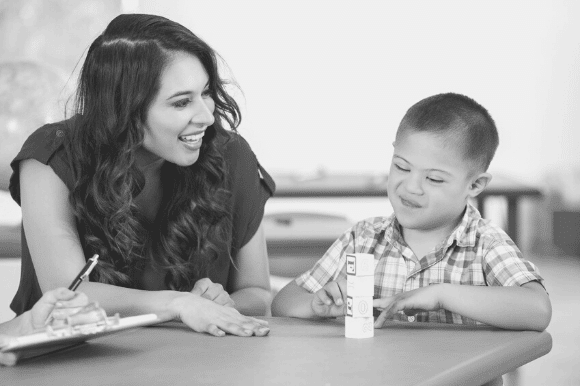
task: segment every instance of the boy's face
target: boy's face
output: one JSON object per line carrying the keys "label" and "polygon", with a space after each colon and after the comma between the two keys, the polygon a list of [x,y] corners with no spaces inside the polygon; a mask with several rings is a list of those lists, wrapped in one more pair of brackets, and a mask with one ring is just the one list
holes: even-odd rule
{"label": "boy's face", "polygon": [[473,174],[472,170],[452,141],[443,136],[409,130],[404,130],[394,144],[394,152],[387,185],[388,195],[398,221],[403,228],[424,231],[444,230],[449,233],[458,223],[466,205],[468,197],[475,197],[485,186],[491,177],[488,173]]}

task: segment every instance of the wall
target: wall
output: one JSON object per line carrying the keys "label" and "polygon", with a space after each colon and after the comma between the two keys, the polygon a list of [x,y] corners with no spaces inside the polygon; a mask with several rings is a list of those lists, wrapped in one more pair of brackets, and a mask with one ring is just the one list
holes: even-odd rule
{"label": "wall", "polygon": [[320,167],[333,171],[385,171],[392,152],[391,143],[399,121],[409,106],[424,97],[437,93],[451,91],[468,94],[489,109],[498,124],[501,144],[490,170],[528,182],[542,183],[548,174],[580,163],[575,143],[580,142],[579,76],[580,54],[580,3],[572,0],[512,1],[245,1],[241,2],[169,0],[164,2],[140,0],[139,11],[164,15],[188,26],[220,52],[229,65],[245,96],[245,115],[241,130],[248,137],[263,163],[275,171],[311,171]]}

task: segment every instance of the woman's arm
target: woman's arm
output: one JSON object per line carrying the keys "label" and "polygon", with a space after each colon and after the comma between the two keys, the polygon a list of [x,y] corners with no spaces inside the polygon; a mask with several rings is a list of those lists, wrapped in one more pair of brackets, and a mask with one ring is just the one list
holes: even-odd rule
{"label": "woman's arm", "polygon": [[[45,292],[53,288],[68,286],[85,264],[85,260],[69,199],[69,192],[66,186],[49,166],[44,165],[35,160],[24,160],[20,165],[21,204],[23,216],[23,223],[28,245],[41,289]],[[146,313],[155,313],[163,320],[181,320],[195,330],[220,335],[226,332],[242,335],[248,335],[246,330],[253,330],[255,334],[262,324],[257,320],[240,315],[236,310],[222,306],[194,294],[171,291],[143,291],[99,283],[84,282],[78,289],[97,302],[110,314],[118,312],[123,316]]]}
{"label": "woman's arm", "polygon": [[234,300],[236,309],[246,315],[270,315],[271,295],[269,265],[265,237],[263,229],[263,225],[260,225],[256,233],[247,244],[242,247],[238,253],[236,267],[233,272],[233,290],[230,296]]}

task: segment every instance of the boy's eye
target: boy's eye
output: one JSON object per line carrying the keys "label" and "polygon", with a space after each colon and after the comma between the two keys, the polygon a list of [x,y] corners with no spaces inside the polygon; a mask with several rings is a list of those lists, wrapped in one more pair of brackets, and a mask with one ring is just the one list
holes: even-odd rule
{"label": "boy's eye", "polygon": [[182,99],[177,101],[171,104],[175,107],[178,108],[183,108],[187,106],[192,101],[188,98],[184,99]]}
{"label": "boy's eye", "polygon": [[393,165],[397,168],[395,169],[397,169],[404,172],[408,172],[410,170],[408,169],[407,169],[396,164]]}
{"label": "boy's eye", "polygon": [[438,183],[436,184],[442,183],[445,181],[437,179],[436,178],[428,177],[427,178],[428,180],[434,183]]}

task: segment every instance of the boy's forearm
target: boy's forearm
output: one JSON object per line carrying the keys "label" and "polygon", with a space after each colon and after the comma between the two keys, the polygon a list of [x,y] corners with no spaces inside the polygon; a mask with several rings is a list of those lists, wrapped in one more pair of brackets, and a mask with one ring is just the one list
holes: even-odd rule
{"label": "boy's forearm", "polygon": [[441,296],[441,304],[444,309],[476,320],[494,326],[507,329],[543,331],[549,324],[551,317],[551,306],[549,298],[539,283],[528,283],[521,287],[477,286],[445,284],[440,284]]}
{"label": "boy's forearm", "polygon": [[277,294],[272,304],[272,316],[282,316],[304,318],[316,318],[311,305],[314,295],[296,284],[295,281],[291,281],[281,290]]}

